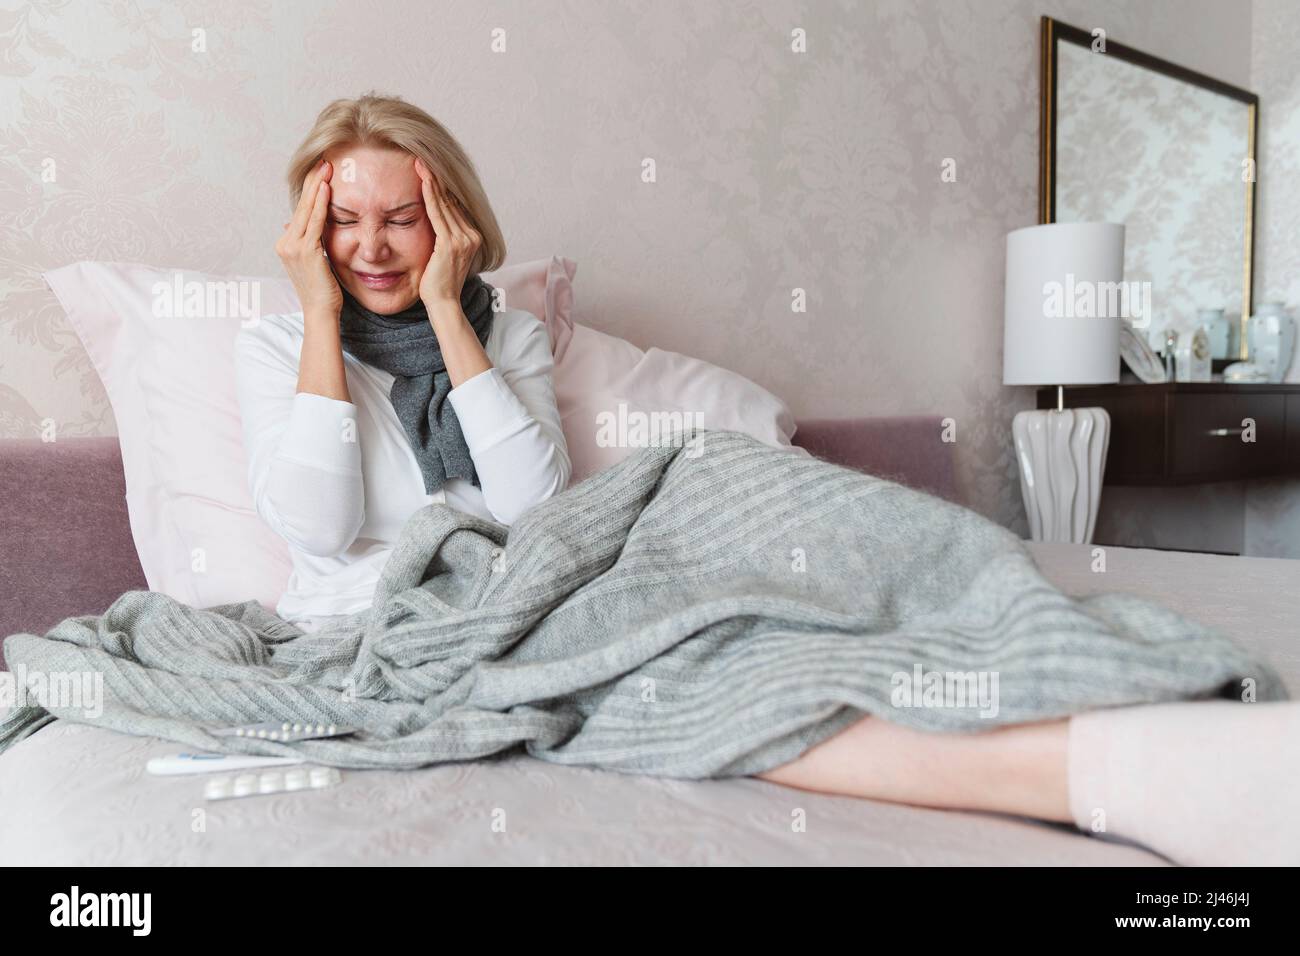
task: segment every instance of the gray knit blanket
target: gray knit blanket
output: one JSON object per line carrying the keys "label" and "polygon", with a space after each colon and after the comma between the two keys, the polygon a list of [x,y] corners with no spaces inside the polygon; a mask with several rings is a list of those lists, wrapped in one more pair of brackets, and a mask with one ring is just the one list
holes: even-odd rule
{"label": "gray knit blanket", "polygon": [[[0,752],[57,718],[164,738],[206,751],[301,755],[313,762],[351,768],[407,768],[504,754],[518,748],[547,761],[686,778],[750,775],[779,766],[867,714],[931,732],[975,732],[1103,707],[1222,696],[1285,699],[1279,676],[1221,634],[1142,598],[1115,593],[1074,600],[1044,580],[1019,537],[970,510],[902,485],[726,431],[701,431],[684,447],[648,447],[532,509],[509,528],[433,503],[411,516],[381,576],[371,608],[308,634],[253,601],[196,609],[157,592],[127,591],[102,614],[67,618],[44,635],[18,634],[6,639],[4,653],[16,674],[102,674],[103,697],[94,708],[52,698],[15,707],[0,724]],[[292,743],[211,735],[208,729],[265,720],[349,724],[361,729],[350,737]]]}

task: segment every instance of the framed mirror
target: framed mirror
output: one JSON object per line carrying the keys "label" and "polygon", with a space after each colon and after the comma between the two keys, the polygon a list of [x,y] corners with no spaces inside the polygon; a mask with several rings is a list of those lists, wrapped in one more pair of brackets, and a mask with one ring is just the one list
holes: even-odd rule
{"label": "framed mirror", "polygon": [[1151,322],[1145,333],[1153,347],[1161,348],[1164,328],[1189,331],[1201,323],[1203,310],[1222,309],[1233,333],[1225,361],[1247,358],[1246,323],[1251,311],[1258,99],[1255,94],[1118,43],[1098,31],[1086,31],[1043,16],[1041,29],[1040,222],[1107,221],[1125,224],[1125,282],[1149,282]]}

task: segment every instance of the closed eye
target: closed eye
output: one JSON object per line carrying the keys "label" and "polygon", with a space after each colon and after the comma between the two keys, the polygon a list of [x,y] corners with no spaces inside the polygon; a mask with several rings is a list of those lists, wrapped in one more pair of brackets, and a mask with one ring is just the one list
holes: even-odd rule
{"label": "closed eye", "polygon": [[[355,224],[356,220],[349,220],[331,219],[330,224],[338,226],[346,226]],[[391,224],[404,227],[412,225],[417,221],[416,219],[398,220],[391,221]]]}

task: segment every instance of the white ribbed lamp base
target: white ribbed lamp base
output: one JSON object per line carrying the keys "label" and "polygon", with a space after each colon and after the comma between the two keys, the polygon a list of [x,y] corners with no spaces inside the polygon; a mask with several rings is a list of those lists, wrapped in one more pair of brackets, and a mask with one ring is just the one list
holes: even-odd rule
{"label": "white ribbed lamp base", "polygon": [[1021,477],[1022,492],[1033,541],[1091,542],[1098,512],[1109,435],[1110,419],[1104,408],[1021,411],[1013,419],[1013,435]]}

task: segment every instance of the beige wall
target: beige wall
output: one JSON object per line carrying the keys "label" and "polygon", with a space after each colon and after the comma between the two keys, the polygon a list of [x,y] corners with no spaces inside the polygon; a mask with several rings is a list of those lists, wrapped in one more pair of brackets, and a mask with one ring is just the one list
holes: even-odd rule
{"label": "beige wall", "polygon": [[[1008,430],[1013,413],[1032,404],[1032,391],[999,385],[1004,233],[1035,221],[1037,181],[1038,17],[1043,11],[1244,86],[1251,81],[1251,6],[1229,0],[1040,3],[1020,0],[765,3],[617,2],[141,3],[22,6],[0,44],[3,209],[0,238],[0,435],[28,434],[48,415],[68,434],[113,433],[113,419],[95,375],[38,273],[80,258],[120,259],[253,274],[279,271],[271,246],[285,216],[284,162],[321,105],[372,88],[406,96],[444,120],[473,155],[506,233],[512,262],[558,253],[577,259],[580,320],[638,343],[689,352],[739,371],[787,398],[799,416],[938,413],[956,418],[960,478],[974,507],[1023,533],[1026,529]],[[807,289],[809,312],[790,313],[794,287]],[[791,53],[790,30],[807,30],[808,53]],[[1254,502],[1265,516],[1289,508],[1284,497]],[[656,159],[658,182],[640,182],[642,158]],[[58,183],[41,185],[45,158],[57,161]],[[506,30],[507,52],[490,52],[491,30]],[[207,54],[190,52],[194,28],[206,30]],[[939,179],[946,158],[957,160],[957,183]],[[1225,506],[1241,528],[1242,493]],[[1277,218],[1267,239],[1280,243],[1286,216]],[[1287,21],[1277,1],[1268,16]],[[1280,52],[1269,69],[1285,72]]]}

